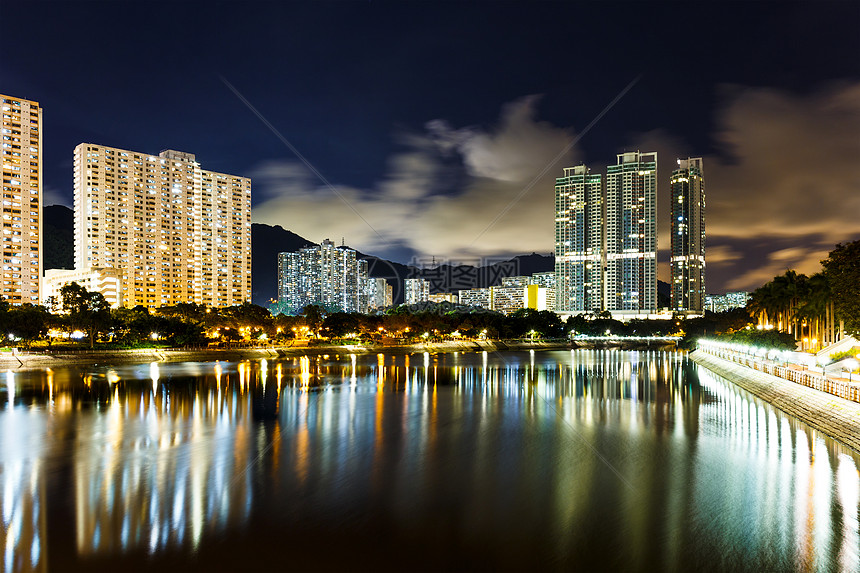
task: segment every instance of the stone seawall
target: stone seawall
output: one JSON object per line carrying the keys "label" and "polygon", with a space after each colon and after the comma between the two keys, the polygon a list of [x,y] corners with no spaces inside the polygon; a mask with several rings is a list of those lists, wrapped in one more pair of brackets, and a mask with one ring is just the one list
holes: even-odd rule
{"label": "stone seawall", "polygon": [[836,440],[860,454],[860,404],[803,386],[799,384],[728,361],[700,351],[694,351],[689,355],[693,361],[789,414]]}

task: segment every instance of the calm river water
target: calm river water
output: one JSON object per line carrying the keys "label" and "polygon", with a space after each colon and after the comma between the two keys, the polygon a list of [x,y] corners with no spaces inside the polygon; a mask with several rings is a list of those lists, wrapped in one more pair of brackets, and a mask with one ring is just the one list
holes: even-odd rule
{"label": "calm river water", "polygon": [[143,364],[0,372],[0,570],[352,570],[636,570],[860,571],[859,456],[673,352],[574,351],[501,353],[335,355],[267,361]]}

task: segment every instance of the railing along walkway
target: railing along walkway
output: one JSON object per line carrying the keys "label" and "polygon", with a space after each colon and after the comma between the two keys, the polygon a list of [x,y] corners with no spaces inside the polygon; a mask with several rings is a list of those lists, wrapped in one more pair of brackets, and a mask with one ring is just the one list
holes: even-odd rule
{"label": "railing along walkway", "polygon": [[764,361],[731,350],[708,348],[700,345],[700,350],[720,358],[769,374],[794,382],[798,384],[852,401],[860,403],[860,383],[842,379],[829,378],[818,373],[776,364],[770,361]]}

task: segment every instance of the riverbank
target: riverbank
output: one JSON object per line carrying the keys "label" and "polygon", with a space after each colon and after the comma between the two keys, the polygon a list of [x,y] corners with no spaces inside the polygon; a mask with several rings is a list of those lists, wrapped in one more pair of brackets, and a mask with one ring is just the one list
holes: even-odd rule
{"label": "riverbank", "polygon": [[697,350],[689,354],[692,360],[749,392],[854,450],[860,454],[860,404],[816,390],[801,385]]}
{"label": "riverbank", "polygon": [[257,348],[202,349],[194,350],[180,349],[82,350],[56,351],[49,353],[38,352],[0,355],[0,368],[40,368],[66,364],[111,364],[144,362],[217,361],[230,361],[254,359],[272,359],[292,356],[338,354],[410,353],[423,352],[437,353],[454,352],[480,352],[569,349],[575,346],[565,341],[552,342],[536,341],[488,341],[458,341],[404,345],[326,345],[304,346],[277,346]]}

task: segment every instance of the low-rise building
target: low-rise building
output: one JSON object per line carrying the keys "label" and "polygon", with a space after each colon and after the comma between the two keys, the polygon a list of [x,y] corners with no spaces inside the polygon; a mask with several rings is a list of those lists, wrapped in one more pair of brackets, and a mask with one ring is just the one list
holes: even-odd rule
{"label": "low-rise building", "polygon": [[456,304],[458,303],[458,295],[453,293],[440,293],[436,294],[430,294],[428,297],[429,302],[437,303],[448,302]]}
{"label": "low-rise building", "polygon": [[509,277],[506,285],[478,289],[460,290],[459,299],[460,304],[484,308],[506,314],[510,314],[524,308],[530,308],[536,310],[554,310],[554,289],[541,286],[540,284],[530,284],[526,281],[518,286],[512,286],[524,282],[517,279],[527,279],[531,277]]}
{"label": "low-rise building", "polygon": [[470,306],[480,308],[484,308],[490,310],[492,307],[492,293],[490,288],[480,288],[476,289],[459,290],[459,305]]}
{"label": "low-rise building", "polygon": [[62,269],[46,269],[42,284],[42,304],[53,311],[62,309],[62,296],[60,292],[63,286],[74,282],[92,292],[98,292],[102,295],[112,308],[123,306],[122,289],[122,273],[120,269],[104,267],[68,270]]}

